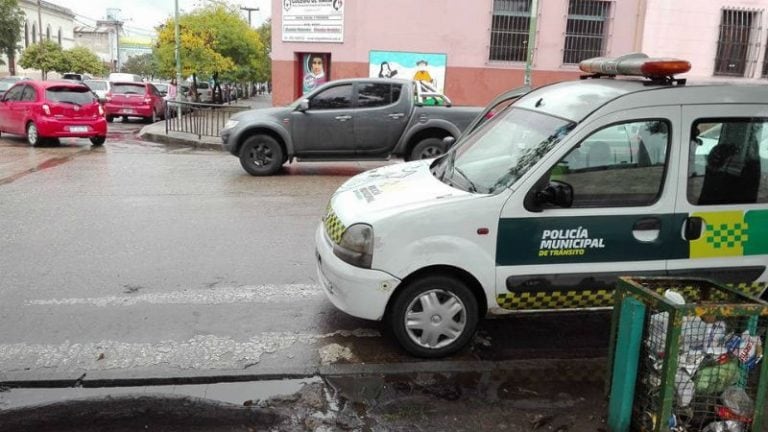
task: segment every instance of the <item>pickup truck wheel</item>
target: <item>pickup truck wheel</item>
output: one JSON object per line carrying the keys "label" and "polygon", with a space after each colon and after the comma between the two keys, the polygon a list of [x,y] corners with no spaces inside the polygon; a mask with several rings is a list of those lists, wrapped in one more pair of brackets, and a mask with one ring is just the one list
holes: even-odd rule
{"label": "pickup truck wheel", "polygon": [[409,160],[414,160],[429,159],[437,157],[445,153],[446,147],[442,139],[432,137],[434,138],[427,138],[421,141],[415,146],[411,152]]}
{"label": "pickup truck wheel", "polygon": [[432,358],[441,357],[457,352],[468,344],[474,333],[479,319],[477,300],[466,284],[455,278],[443,276],[428,276],[410,283],[395,299],[388,316],[389,325],[396,339],[407,352],[415,356]]}
{"label": "pickup truck wheel", "polygon": [[273,138],[267,135],[255,135],[246,139],[241,148],[239,153],[239,157],[241,164],[245,171],[254,176],[263,176],[275,174],[280,168],[284,161],[284,157],[282,148],[278,142]]}

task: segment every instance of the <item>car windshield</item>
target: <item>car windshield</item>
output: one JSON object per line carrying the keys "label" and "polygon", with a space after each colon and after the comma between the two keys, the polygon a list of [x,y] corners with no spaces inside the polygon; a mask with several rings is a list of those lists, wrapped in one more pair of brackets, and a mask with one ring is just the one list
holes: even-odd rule
{"label": "car windshield", "polygon": [[96,101],[96,99],[90,89],[83,87],[51,87],[46,90],[46,99],[51,102],[66,103],[77,105],[84,105],[92,103]]}
{"label": "car windshield", "polygon": [[142,84],[130,84],[125,83],[121,84],[113,84],[111,90],[112,94],[145,94],[145,86]]}
{"label": "car windshield", "polygon": [[84,82],[90,89],[95,90],[107,90],[107,85],[106,81],[90,80],[86,80],[88,81],[84,81]]}
{"label": "car windshield", "polygon": [[487,193],[495,193],[513,184],[557,144],[576,124],[564,119],[523,109],[511,107],[498,114],[479,129],[470,135],[450,154],[441,160],[440,177],[448,183],[472,192]]}
{"label": "car windshield", "polygon": [[154,84],[158,91],[163,92],[167,92],[168,86],[167,84],[162,83],[161,83]]}

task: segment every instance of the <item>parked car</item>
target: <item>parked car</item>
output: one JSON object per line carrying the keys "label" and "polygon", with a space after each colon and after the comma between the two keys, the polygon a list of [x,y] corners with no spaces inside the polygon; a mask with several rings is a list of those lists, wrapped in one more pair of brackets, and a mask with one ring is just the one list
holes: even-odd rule
{"label": "parked car", "polygon": [[107,94],[110,89],[110,82],[106,80],[92,79],[82,81],[101,99],[105,99]]}
{"label": "parked car", "polygon": [[[419,82],[406,80],[371,78],[332,81],[286,107],[251,110],[235,114],[220,132],[225,148],[232,154],[239,157],[242,166],[250,175],[272,175],[286,162],[293,160],[328,160],[387,159],[393,156],[411,160],[437,157],[447,150],[444,137],[458,137],[481,111],[483,107],[453,107],[446,96],[424,88]],[[428,99],[437,105],[425,106]]]}
{"label": "parked car", "polygon": [[150,83],[155,86],[155,87],[164,97],[167,95],[169,83],[155,82]]}
{"label": "parked car", "polygon": [[141,117],[150,122],[156,122],[159,118],[163,118],[165,114],[165,102],[162,96],[155,86],[149,83],[137,82],[112,82],[110,85],[110,90],[106,97],[105,109],[106,113],[106,120],[111,123],[115,117],[122,117],[124,122],[130,117]]}
{"label": "parked car", "polygon": [[199,103],[211,103],[213,100],[213,95],[212,88],[209,83],[203,81],[197,83],[197,91],[199,95]]}
{"label": "parked car", "polygon": [[14,84],[19,81],[29,79],[29,78],[18,76],[7,76],[9,77],[0,78],[0,97]]}
{"label": "parked car", "polygon": [[81,73],[66,73],[62,74],[61,79],[65,80],[69,80],[81,82],[93,79],[93,77],[87,74]]}
{"label": "parked car", "polygon": [[107,128],[103,109],[93,92],[83,84],[64,81],[47,81],[23,80],[13,85],[0,100],[0,131],[18,135],[25,135],[29,144],[34,146],[48,139],[67,137],[89,138],[93,145],[101,145],[106,141]]}
{"label": "parked car", "polygon": [[[420,357],[441,357],[462,349],[472,338],[479,320],[486,315],[611,308],[617,279],[621,275],[713,278],[749,296],[768,298],[768,178],[760,168],[767,166],[768,86],[727,83],[698,85],[674,76],[691,70],[689,61],[651,58],[637,53],[623,57],[589,59],[580,64],[584,79],[542,86],[520,97],[462,138],[443,156],[434,160],[392,165],[365,172],[346,181],[330,198],[323,220],[316,229],[314,246],[318,280],[328,298],[338,308],[355,317],[383,322],[407,352]],[[690,175],[701,157],[701,173]]]}
{"label": "parked car", "polygon": [[124,73],[111,73],[108,77],[108,81],[113,82],[144,82],[141,76],[136,74]]}

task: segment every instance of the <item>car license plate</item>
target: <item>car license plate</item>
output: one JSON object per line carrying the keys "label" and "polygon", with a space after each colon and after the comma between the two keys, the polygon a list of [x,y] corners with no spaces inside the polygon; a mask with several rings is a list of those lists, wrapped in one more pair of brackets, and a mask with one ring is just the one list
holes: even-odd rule
{"label": "car license plate", "polygon": [[134,110],[129,108],[124,108],[122,111],[125,113],[131,114],[134,113]]}
{"label": "car license plate", "polygon": [[69,131],[70,129],[70,132],[78,133],[82,132],[86,132],[88,131],[88,127],[86,126],[70,126]]}

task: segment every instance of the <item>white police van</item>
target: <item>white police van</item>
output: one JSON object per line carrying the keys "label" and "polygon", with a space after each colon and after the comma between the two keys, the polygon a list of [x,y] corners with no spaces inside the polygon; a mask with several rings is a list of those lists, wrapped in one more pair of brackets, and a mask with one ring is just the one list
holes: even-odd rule
{"label": "white police van", "polygon": [[318,276],[332,304],[355,317],[386,321],[403,347],[415,356],[436,357],[453,353],[469,343],[480,317],[512,311],[542,311],[610,307],[615,280],[621,275],[658,275],[711,277],[757,296],[764,295],[768,274],[768,86],[727,84],[691,85],[673,75],[689,71],[689,62],[635,54],[613,59],[591,59],[580,64],[585,79],[545,86],[527,93],[460,140],[450,152],[438,159],[393,165],[365,172],[348,180],[333,195],[316,235]]}

